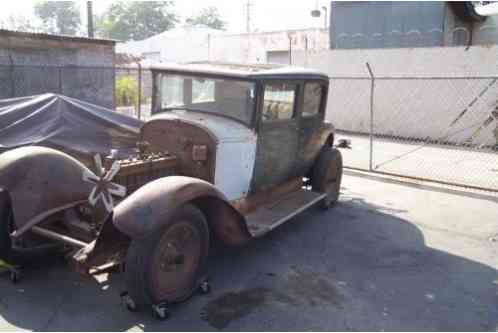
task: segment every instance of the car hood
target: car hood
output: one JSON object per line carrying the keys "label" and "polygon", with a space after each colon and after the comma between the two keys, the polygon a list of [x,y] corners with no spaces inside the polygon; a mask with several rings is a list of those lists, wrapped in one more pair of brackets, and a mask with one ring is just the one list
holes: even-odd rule
{"label": "car hood", "polygon": [[208,131],[219,142],[238,142],[252,140],[256,139],[256,134],[253,129],[252,129],[238,121],[226,117],[200,112],[180,110],[174,110],[154,115],[149,121],[152,121],[161,119],[182,121],[196,125]]}

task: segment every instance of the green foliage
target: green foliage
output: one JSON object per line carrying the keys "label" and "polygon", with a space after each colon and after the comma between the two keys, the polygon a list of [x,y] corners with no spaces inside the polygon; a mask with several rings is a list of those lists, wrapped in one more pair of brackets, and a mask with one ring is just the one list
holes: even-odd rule
{"label": "green foliage", "polygon": [[126,41],[129,40],[141,40],[173,28],[178,21],[176,14],[172,11],[173,1],[131,1],[129,2],[114,2],[104,14],[102,17],[97,18],[97,32],[103,37]]}
{"label": "green foliage", "polygon": [[192,26],[197,25],[204,25],[211,28],[215,29],[224,30],[226,29],[226,22],[222,20],[221,15],[217,7],[212,6],[208,7],[202,9],[198,15],[188,18],[186,21],[187,24]]}
{"label": "green foliage", "polygon": [[35,3],[35,15],[40,19],[43,25],[41,27],[46,33],[69,35],[75,35],[78,31],[81,23],[79,7],[78,7],[76,2],[72,1],[43,1]]}
{"label": "green foliage", "polygon": [[138,81],[135,77],[131,76],[123,76],[117,80],[115,94],[116,92],[116,102],[117,106],[136,106],[138,102]]}

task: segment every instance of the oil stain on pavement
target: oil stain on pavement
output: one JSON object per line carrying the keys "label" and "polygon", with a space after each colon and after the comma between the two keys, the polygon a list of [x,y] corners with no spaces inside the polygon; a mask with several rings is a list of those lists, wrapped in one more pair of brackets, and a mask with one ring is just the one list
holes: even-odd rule
{"label": "oil stain on pavement", "polygon": [[202,318],[208,321],[211,326],[219,330],[225,328],[229,323],[246,315],[261,307],[277,303],[294,306],[304,305],[311,306],[332,305],[337,307],[341,307],[341,303],[344,297],[338,286],[327,278],[318,274],[310,272],[303,272],[292,268],[291,272],[275,284],[277,287],[273,288],[261,287],[229,292],[223,294],[209,302],[204,308],[201,314]]}

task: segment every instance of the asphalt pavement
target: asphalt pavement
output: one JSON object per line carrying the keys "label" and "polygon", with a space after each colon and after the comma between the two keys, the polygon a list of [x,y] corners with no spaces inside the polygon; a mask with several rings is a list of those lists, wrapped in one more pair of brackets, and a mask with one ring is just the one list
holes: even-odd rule
{"label": "asphalt pavement", "polygon": [[209,295],[196,295],[186,302],[171,307],[172,317],[167,321],[157,321],[149,312],[129,313],[120,303],[119,292],[125,288],[121,274],[105,274],[92,278],[86,278],[70,271],[60,260],[29,271],[19,285],[12,285],[6,277],[0,277],[0,331],[15,330],[85,331],[132,330],[157,331],[277,330],[281,331],[336,330],[346,331],[367,330],[425,331],[444,330],[496,331],[498,327],[498,203],[496,198],[474,197],[381,181],[369,178],[345,175],[340,202],[331,210],[324,212],[318,206],[306,211],[263,238],[254,241],[244,248],[219,250],[211,259],[210,272],[212,291]]}

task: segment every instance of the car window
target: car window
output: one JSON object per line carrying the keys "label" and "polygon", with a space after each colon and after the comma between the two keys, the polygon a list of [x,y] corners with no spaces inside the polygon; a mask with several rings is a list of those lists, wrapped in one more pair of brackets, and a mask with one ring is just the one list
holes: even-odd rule
{"label": "car window", "polygon": [[215,102],[215,81],[206,79],[192,79],[192,103]]}
{"label": "car window", "polygon": [[183,87],[184,87],[182,78],[178,76],[163,76],[162,79],[161,90],[162,88],[162,107],[169,107],[182,106],[184,103],[184,91]]}
{"label": "car window", "polygon": [[319,113],[321,104],[322,96],[324,90],[322,85],[318,83],[306,83],[304,90],[304,99],[302,117],[310,117],[315,115]]}
{"label": "car window", "polygon": [[223,79],[207,77],[165,73],[161,75],[161,105],[163,111],[171,111],[176,108],[186,111],[211,113],[212,114],[230,117],[249,125],[253,118],[255,102],[255,83],[250,81],[231,79]]}
{"label": "car window", "polygon": [[294,107],[295,103],[297,86],[296,84],[282,83],[265,84],[264,95],[264,102],[262,114],[262,118],[264,122],[279,120],[292,119],[294,115]]}

